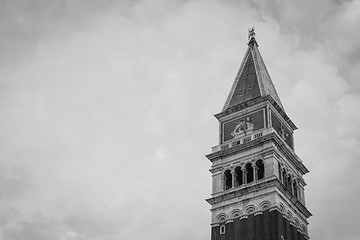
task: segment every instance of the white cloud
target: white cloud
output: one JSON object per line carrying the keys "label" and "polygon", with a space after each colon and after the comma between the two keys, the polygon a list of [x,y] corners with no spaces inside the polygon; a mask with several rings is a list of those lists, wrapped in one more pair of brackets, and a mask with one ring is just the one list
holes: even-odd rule
{"label": "white cloud", "polygon": [[[339,70],[344,69],[343,62],[336,60],[357,44],[357,31],[349,32],[351,39],[343,38],[357,21],[356,2],[350,2],[340,7],[333,3],[316,5],[291,3],[287,5],[274,4],[275,8],[253,8],[254,3],[209,1],[192,1],[140,1],[118,5],[108,0],[104,6],[96,1],[68,6],[61,11],[61,6],[42,3],[42,10],[31,12],[13,24],[10,14],[6,19],[9,26],[22,26],[18,30],[28,36],[28,40],[20,38],[2,25],[1,31],[6,35],[5,42],[18,42],[19,49],[10,44],[1,60],[0,73],[1,77],[0,122],[1,185],[2,216],[0,220],[2,234],[10,239],[58,239],[142,239],[150,236],[154,239],[209,239],[209,205],[203,200],[210,196],[210,175],[207,170],[211,164],[203,156],[217,143],[218,129],[217,122],[211,115],[220,110],[246,49],[246,31],[249,26],[255,25],[262,54],[288,114],[300,128],[295,135],[295,147],[311,172],[306,178],[308,185],[306,191],[309,209],[315,213],[310,220],[310,236],[319,239],[334,239],[341,234],[348,234],[348,240],[357,234],[356,224],[343,219],[344,231],[340,231],[329,220],[351,210],[347,206],[335,211],[328,210],[350,198],[348,205],[355,207],[359,192],[349,190],[358,178],[359,139],[357,134],[359,97],[350,80]],[[332,25],[331,17],[334,12],[338,22],[333,33],[326,27],[313,27],[313,23]],[[6,8],[16,17],[28,9],[27,4],[21,11],[18,6]],[[350,69],[353,78],[357,77],[358,63],[353,62]],[[338,44],[348,40],[345,50]],[[329,36],[319,42],[314,41],[320,36]],[[56,17],[46,14],[47,11],[60,14]],[[41,24],[34,20],[41,17]]]}

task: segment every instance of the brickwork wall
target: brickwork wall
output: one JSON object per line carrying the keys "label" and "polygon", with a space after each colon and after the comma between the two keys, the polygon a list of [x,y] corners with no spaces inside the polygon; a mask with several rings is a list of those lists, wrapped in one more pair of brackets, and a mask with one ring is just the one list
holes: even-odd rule
{"label": "brickwork wall", "polygon": [[[267,210],[260,214],[253,214],[249,215],[245,218],[239,218],[232,221],[228,221],[225,225],[225,233],[220,235],[220,225],[216,225],[212,227],[211,236],[211,240],[239,240],[237,239],[246,240],[303,240],[307,239],[303,234],[299,232],[295,226],[279,212],[277,210],[271,211]],[[283,239],[280,237],[283,236]]]}

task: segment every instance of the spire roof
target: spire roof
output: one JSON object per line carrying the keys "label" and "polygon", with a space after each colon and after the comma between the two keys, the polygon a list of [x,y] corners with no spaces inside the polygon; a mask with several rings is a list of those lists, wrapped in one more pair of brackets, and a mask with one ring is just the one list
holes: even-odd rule
{"label": "spire roof", "polygon": [[230,107],[240,104],[259,97],[270,95],[272,98],[281,108],[284,112],[284,109],[273,83],[267,70],[264,62],[258,49],[258,45],[255,39],[255,32],[253,27],[249,31],[249,37],[248,48],[246,52],[232,86],[225,103],[222,111],[224,111]]}

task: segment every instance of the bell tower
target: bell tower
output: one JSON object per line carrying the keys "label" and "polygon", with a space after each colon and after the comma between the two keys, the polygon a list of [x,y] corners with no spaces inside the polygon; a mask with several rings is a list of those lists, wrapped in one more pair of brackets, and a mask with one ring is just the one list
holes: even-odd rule
{"label": "bell tower", "polygon": [[308,226],[307,220],[311,215],[305,205],[304,188],[306,184],[302,176],[309,172],[299,157],[295,154],[293,137],[293,133],[297,128],[287,115],[274,86],[259,51],[253,27],[249,31],[248,47],[223,108],[221,112],[215,115],[219,122],[219,145],[213,147],[211,153],[205,156],[213,163],[210,170],[212,174],[212,195],[207,201],[211,206],[211,240],[298,240],[309,239],[307,230]]}

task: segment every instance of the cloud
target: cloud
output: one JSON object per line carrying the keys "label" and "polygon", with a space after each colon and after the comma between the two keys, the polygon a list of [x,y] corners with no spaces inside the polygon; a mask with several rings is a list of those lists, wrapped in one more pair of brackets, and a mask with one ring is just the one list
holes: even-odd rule
{"label": "cloud", "polygon": [[116,211],[115,209],[111,209],[107,211],[100,212],[88,211],[83,212],[81,211],[77,212],[65,217],[64,224],[74,233],[78,236],[80,236],[85,239],[113,239],[112,237],[116,236],[126,228],[129,223],[133,221],[133,217],[131,213],[131,206],[126,212],[126,208],[122,213]]}
{"label": "cloud", "polygon": [[47,240],[58,239],[58,234],[56,228],[50,221],[39,215],[35,218],[30,221],[21,221],[14,225],[7,227],[2,230],[2,236],[4,239],[15,240],[20,240],[37,239],[42,240],[49,239]]}
{"label": "cloud", "polygon": [[22,167],[14,166],[8,166],[0,165],[0,187],[1,191],[0,200],[15,201],[20,198],[25,196],[23,195],[32,188],[34,184],[31,174],[27,172],[27,170]]}
{"label": "cloud", "polygon": [[[236,1],[195,1],[75,1],[34,1],[21,4],[3,2],[0,8],[3,14],[0,31],[4,37],[0,47],[4,53],[0,58],[1,87],[0,92],[1,159],[0,184],[2,205],[0,222],[2,235],[5,239],[165,239],[209,238],[209,206],[203,199],[210,197],[210,175],[207,170],[211,164],[203,157],[218,140],[218,124],[211,114],[220,111],[247,46],[246,41],[247,28],[255,24],[260,50],[288,114],[300,128],[295,135],[295,149],[311,172],[304,177],[308,183],[306,193],[308,208],[315,214],[310,220],[310,236],[319,239],[334,239],[340,236],[352,239],[358,232],[359,215],[353,211],[359,192],[350,190],[358,183],[359,166],[355,160],[359,158],[358,115],[359,97],[356,80],[359,67],[356,54],[358,34],[351,30],[358,21],[357,8],[359,2],[291,2],[284,4],[279,1],[274,4]],[[351,213],[354,218],[332,221],[345,213]],[[344,228],[338,229],[337,222]]]}
{"label": "cloud", "polygon": [[282,34],[296,36],[300,41],[299,48],[321,50],[323,55],[325,56],[335,64],[339,72],[352,86],[356,87],[356,91],[360,91],[355,77],[351,74],[360,65],[359,60],[360,42],[359,35],[355,29],[356,29],[360,22],[360,17],[359,12],[360,4],[358,0],[342,1],[307,1],[287,1],[286,4],[281,1],[270,2],[266,1],[250,1],[253,6],[258,10],[266,23],[273,18],[279,24]]}
{"label": "cloud", "polygon": [[2,53],[0,60],[0,64],[14,67],[8,63],[18,62],[21,58],[23,61],[31,59],[31,55],[36,54],[38,48],[44,41],[64,37],[70,36],[76,32],[81,31],[88,31],[93,23],[94,18],[108,9],[114,7],[120,12],[126,12],[132,4],[137,2],[124,0],[120,1],[106,0],[100,2],[96,0],[84,1],[75,1],[60,0],[56,1],[34,0],[22,0],[20,1],[1,1],[0,6],[0,12],[2,19],[0,26],[0,33],[3,37],[0,43],[0,49]]}

